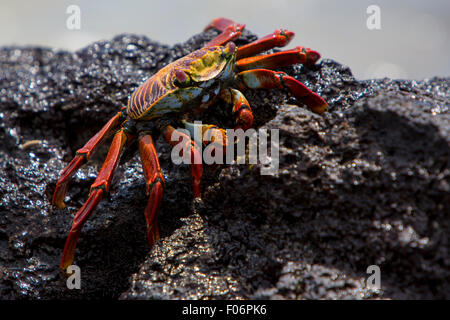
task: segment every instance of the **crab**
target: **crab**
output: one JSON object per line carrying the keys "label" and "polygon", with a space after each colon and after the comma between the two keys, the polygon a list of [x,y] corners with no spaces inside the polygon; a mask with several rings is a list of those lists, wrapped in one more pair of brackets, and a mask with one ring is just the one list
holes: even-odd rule
{"label": "crab", "polygon": [[[279,29],[267,36],[237,48],[233,41],[240,36],[246,26],[225,18],[216,18],[204,30],[213,28],[221,32],[203,47],[169,64],[148,79],[131,94],[127,106],[123,108],[115,115],[81,148],[76,153],[74,158],[60,174],[52,199],[52,204],[59,208],[65,208],[64,201],[69,182],[79,168],[88,161],[108,136],[114,135],[112,142],[105,160],[90,190],[89,197],[76,214],[62,254],[60,269],[65,270],[73,263],[76,246],[82,227],[110,188],[114,171],[124,150],[134,142],[137,142],[144,173],[148,203],[145,210],[146,230],[150,249],[159,238],[157,216],[163,195],[165,181],[159,162],[154,142],[157,135],[162,134],[167,142],[173,147],[182,142],[181,154],[189,154],[194,198],[201,198],[200,184],[203,171],[202,161],[193,161],[201,158],[196,142],[174,126],[181,123],[189,132],[195,128],[192,119],[203,112],[218,99],[222,99],[230,105],[235,116],[235,129],[247,130],[252,127],[254,120],[251,107],[242,92],[246,89],[270,88],[287,89],[299,102],[303,103],[315,113],[321,114],[327,110],[327,103],[319,96],[297,80],[283,72],[269,70],[295,64],[313,65],[320,57],[319,53],[304,47],[263,55],[257,54],[276,47],[282,47],[288,44],[295,34],[291,31]],[[214,125],[204,124],[201,129],[205,137],[224,133],[224,130]],[[175,132],[180,139],[172,139]],[[222,147],[227,147],[224,141]]]}

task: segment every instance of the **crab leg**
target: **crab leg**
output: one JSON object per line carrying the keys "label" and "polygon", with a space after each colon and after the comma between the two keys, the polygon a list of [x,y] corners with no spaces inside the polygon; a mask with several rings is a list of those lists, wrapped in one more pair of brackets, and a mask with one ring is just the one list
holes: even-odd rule
{"label": "crab leg", "polygon": [[[164,130],[164,137],[167,142],[173,147],[177,145],[182,142],[186,143],[183,147],[180,155],[183,156],[185,151],[190,152],[190,160],[191,172],[193,179],[193,190],[194,198],[200,198],[201,194],[200,187],[201,179],[203,172],[202,157],[197,147],[197,145],[190,137],[183,133],[173,128],[172,126],[168,125]],[[172,140],[172,135],[175,133],[180,137],[179,140]]]}
{"label": "crab leg", "polygon": [[164,177],[162,174],[158,158],[152,137],[148,134],[139,137],[139,147],[140,155],[143,166],[144,175],[146,180],[146,193],[149,197],[148,203],[145,212],[147,235],[150,248],[152,247],[157,240],[159,240],[159,231],[157,223],[157,216],[162,199],[163,193],[163,189],[165,182]]}
{"label": "crab leg", "polygon": [[66,241],[60,265],[60,268],[64,270],[73,262],[75,250],[78,238],[80,234],[82,227],[109,189],[112,180],[113,174],[122,153],[127,140],[131,140],[129,135],[125,133],[123,129],[120,129],[115,135],[105,161],[95,181],[91,186],[89,198],[79,210],[76,214],[70,232]]}
{"label": "crab leg", "polygon": [[252,57],[245,58],[237,60],[236,64],[240,70],[256,69],[261,68],[275,69],[295,64],[303,64],[312,65],[320,58],[320,54],[318,52],[299,46],[294,49],[275,53],[271,54]]}
{"label": "crab leg", "polygon": [[245,88],[250,88],[254,89],[261,88],[266,88],[270,89],[274,88],[281,89],[285,88],[289,90],[293,96],[301,102],[305,103],[313,112],[320,114],[328,110],[328,105],[320,96],[310,90],[304,85],[292,77],[283,72],[276,72],[271,70],[261,69],[256,69],[252,70],[244,71],[238,74],[238,79],[240,87]]}
{"label": "crab leg", "polygon": [[281,47],[286,46],[295,35],[294,33],[288,30],[277,29],[275,32],[248,44],[243,46],[239,47],[237,53],[237,59],[240,59],[255,55],[261,52],[266,51],[275,47]]}
{"label": "crab leg", "polygon": [[98,146],[102,144],[107,136],[123,122],[123,116],[122,111],[109,120],[104,127],[85,144],[82,148],[78,149],[74,158],[62,172],[57,182],[55,191],[51,203],[59,208],[65,208],[64,200],[69,182],[71,178],[82,165],[88,161],[90,157],[94,154]]}
{"label": "crab leg", "polygon": [[224,45],[228,42],[233,40],[239,37],[244,29],[246,25],[236,23],[229,19],[223,18],[217,18],[210,23],[203,31],[206,31],[212,28],[216,29],[223,32],[214,38],[205,45],[205,47],[208,47]]}

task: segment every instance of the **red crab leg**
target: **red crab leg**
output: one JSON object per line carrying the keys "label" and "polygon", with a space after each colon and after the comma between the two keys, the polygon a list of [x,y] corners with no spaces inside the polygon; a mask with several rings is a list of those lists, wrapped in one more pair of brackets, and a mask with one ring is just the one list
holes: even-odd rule
{"label": "red crab leg", "polygon": [[244,29],[246,25],[236,23],[229,19],[223,18],[217,18],[210,23],[205,29],[205,31],[210,30],[208,29],[215,28],[223,33],[220,34],[205,45],[205,47],[220,46],[239,37]]}
{"label": "red crab leg", "polygon": [[82,148],[78,149],[74,158],[66,167],[62,172],[57,182],[55,191],[51,203],[59,208],[65,208],[64,200],[69,182],[71,178],[82,165],[87,162],[90,157],[94,154],[98,146],[102,144],[107,136],[121,124],[123,115],[121,111],[119,113],[109,120],[104,127],[87,142]]}
{"label": "red crab leg", "polygon": [[143,166],[144,175],[146,180],[146,192],[149,197],[148,203],[145,212],[147,235],[150,248],[153,247],[154,243],[159,239],[159,231],[157,223],[157,216],[162,199],[163,193],[163,189],[165,182],[160,166],[153,140],[149,134],[139,137],[139,147],[140,155]]}
{"label": "red crab leg", "polygon": [[240,128],[244,130],[244,131],[252,127],[254,119],[253,115],[252,110],[247,100],[243,94],[239,91],[235,89],[223,89],[220,93],[220,97],[228,103],[233,105],[233,112],[236,116],[236,121],[235,130]]}
{"label": "red crab leg", "polygon": [[248,44],[243,46],[239,47],[237,53],[237,59],[241,59],[247,57],[252,56],[261,52],[266,51],[275,47],[281,47],[286,46],[295,35],[294,33],[288,30],[277,29],[275,32]]}
{"label": "red crab leg", "polygon": [[305,103],[313,112],[320,114],[328,110],[328,105],[320,96],[310,90],[304,85],[292,77],[283,72],[276,72],[271,70],[261,69],[255,69],[253,70],[243,71],[238,74],[238,78],[240,82],[240,86],[244,88],[250,88],[254,89],[261,88],[266,88],[270,89],[274,88],[281,89],[285,88],[289,90],[293,96],[301,102]]}
{"label": "red crab leg", "polygon": [[[181,142],[185,142],[186,143],[183,147],[180,155],[183,156],[184,152],[188,151],[190,153],[191,159],[190,157],[191,172],[193,179],[193,193],[195,198],[199,198],[201,195],[200,187],[201,179],[203,172],[202,157],[198,149],[196,144],[190,137],[183,133],[175,129],[169,125],[164,130],[164,137],[167,142],[173,147],[177,145]],[[179,140],[172,141],[172,134],[176,132],[179,135]]]}
{"label": "red crab leg", "polygon": [[303,64],[312,65],[320,58],[320,54],[317,52],[300,46],[290,50],[284,51],[271,54],[245,58],[237,60],[236,64],[240,70],[256,69],[261,68],[275,69],[299,63]]}
{"label": "red crab leg", "polygon": [[79,210],[76,214],[69,234],[67,238],[60,265],[61,269],[66,270],[68,266],[72,264],[76,246],[82,227],[109,189],[112,179],[114,171],[118,163],[126,142],[131,138],[122,129],[116,133],[113,140],[105,161],[95,181],[91,186],[89,198]]}

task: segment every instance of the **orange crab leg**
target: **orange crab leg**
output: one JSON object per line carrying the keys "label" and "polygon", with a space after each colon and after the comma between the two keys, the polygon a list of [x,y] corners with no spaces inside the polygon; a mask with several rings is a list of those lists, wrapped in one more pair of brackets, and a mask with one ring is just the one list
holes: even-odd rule
{"label": "orange crab leg", "polygon": [[[164,130],[164,138],[170,145],[174,147],[180,143],[185,142],[181,152],[182,157],[185,151],[190,152],[190,160],[191,172],[193,179],[193,193],[195,198],[199,198],[201,195],[200,187],[201,179],[203,172],[202,157],[197,147],[197,145],[190,137],[183,133],[173,128],[172,126],[168,125]],[[172,136],[175,132],[179,135],[179,140],[172,141]]]}
{"label": "orange crab leg", "polygon": [[233,40],[239,37],[244,29],[246,25],[236,23],[229,19],[223,18],[217,18],[210,23],[204,30],[206,31],[212,28],[216,29],[223,32],[207,43],[204,47],[208,47],[224,45],[228,42]]}
{"label": "orange crab leg", "polygon": [[240,70],[256,69],[260,68],[275,69],[295,64],[303,64],[312,65],[320,58],[320,54],[313,50],[299,46],[291,50],[284,51],[271,54],[245,58],[238,60],[236,64]]}
{"label": "orange crab leg", "polygon": [[90,195],[88,199],[76,214],[70,232],[66,241],[60,265],[61,269],[66,270],[68,266],[72,264],[76,246],[82,227],[109,189],[112,179],[114,171],[119,161],[121,155],[124,149],[125,144],[132,138],[121,129],[115,135],[107,156],[105,161],[95,181],[91,186]]}
{"label": "orange crab leg", "polygon": [[281,89],[285,88],[289,90],[294,97],[301,102],[305,103],[313,112],[320,114],[328,110],[328,105],[320,96],[310,90],[304,85],[292,77],[283,72],[276,72],[271,70],[261,69],[252,69],[254,70],[243,71],[238,74],[238,79],[240,87],[245,88],[250,88],[254,89],[261,88],[266,88],[270,89],[274,88]]}
{"label": "orange crab leg", "polygon": [[90,157],[94,154],[98,146],[102,144],[107,136],[123,122],[123,115],[121,111],[107,122],[105,126],[86,143],[82,148],[78,149],[74,158],[66,167],[62,172],[57,182],[55,191],[51,203],[59,208],[65,208],[64,200],[69,182],[72,177],[81,166],[88,161]]}
{"label": "orange crab leg", "polygon": [[147,235],[150,248],[153,247],[154,243],[159,239],[159,231],[157,223],[157,216],[162,199],[163,193],[163,189],[165,182],[164,178],[162,174],[158,158],[152,137],[148,134],[139,137],[139,147],[140,155],[143,166],[144,175],[146,180],[146,192],[149,197],[148,203],[145,212]]}
{"label": "orange crab leg", "polygon": [[261,52],[266,51],[275,47],[281,47],[286,46],[295,35],[294,33],[288,30],[277,29],[275,32],[248,44],[243,46],[239,47],[237,53],[237,59],[240,59],[255,55]]}

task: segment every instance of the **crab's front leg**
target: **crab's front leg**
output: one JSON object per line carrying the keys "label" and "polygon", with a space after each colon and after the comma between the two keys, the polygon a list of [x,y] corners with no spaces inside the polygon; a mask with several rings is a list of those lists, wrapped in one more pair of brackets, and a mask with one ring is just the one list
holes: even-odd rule
{"label": "crab's front leg", "polygon": [[328,110],[328,104],[318,95],[310,90],[304,85],[292,77],[283,72],[277,72],[265,69],[256,69],[240,72],[238,75],[238,83],[240,87],[244,89],[247,88],[256,89],[260,88],[275,89],[288,89],[295,98],[301,102],[305,103],[313,112],[320,114]]}
{"label": "crab's front leg", "polygon": [[145,134],[139,137],[139,148],[141,160],[143,166],[143,170],[146,182],[146,192],[149,197],[148,203],[145,212],[147,235],[150,247],[152,247],[157,240],[159,240],[159,231],[157,223],[157,216],[162,199],[165,181],[160,166],[153,140],[150,134]]}

